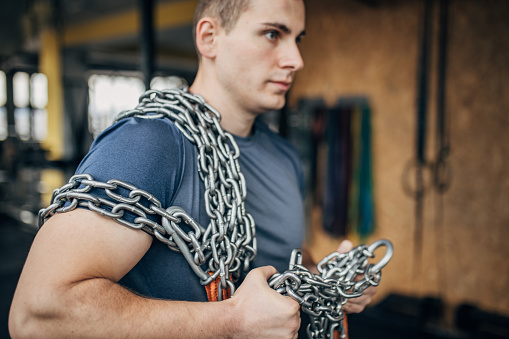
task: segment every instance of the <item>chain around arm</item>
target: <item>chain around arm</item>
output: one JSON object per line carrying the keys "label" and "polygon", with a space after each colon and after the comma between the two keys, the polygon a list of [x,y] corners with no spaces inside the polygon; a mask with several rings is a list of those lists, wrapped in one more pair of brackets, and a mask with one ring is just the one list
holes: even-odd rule
{"label": "chain around arm", "polygon": [[[54,192],[50,206],[39,211],[39,224],[42,225],[46,219],[56,213],[64,212],[80,207],[85,207],[110,218],[125,226],[146,231],[173,250],[182,252],[192,269],[200,279],[202,284],[206,285],[221,276],[221,288],[234,293],[234,282],[240,277],[243,270],[248,270],[250,262],[256,257],[257,251],[254,220],[244,207],[246,192],[245,178],[240,171],[238,159],[240,154],[239,149],[232,135],[221,128],[219,113],[206,103],[201,96],[189,93],[184,89],[162,90],[149,90],[142,95],[135,109],[122,112],[116,117],[115,122],[130,117],[149,119],[169,118],[187,139],[197,147],[197,171],[205,186],[206,211],[211,220],[205,228],[179,207],[163,208],[160,203],[153,195],[121,180],[111,180],[105,183],[96,181],[88,174],[73,176],[68,183]],[[92,188],[103,189],[110,199],[99,198],[88,193]],[[124,217],[126,212],[136,215],[134,222],[127,221]],[[146,215],[158,215],[161,219],[161,223],[152,221]],[[120,194],[118,188],[128,192],[127,196]],[[223,294],[219,294],[217,299],[221,300]]]}

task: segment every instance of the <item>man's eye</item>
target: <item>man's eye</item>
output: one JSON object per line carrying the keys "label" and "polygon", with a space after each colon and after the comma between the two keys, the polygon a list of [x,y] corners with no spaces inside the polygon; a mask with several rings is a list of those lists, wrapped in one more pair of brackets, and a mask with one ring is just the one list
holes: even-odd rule
{"label": "man's eye", "polygon": [[278,33],[277,31],[268,31],[270,32],[266,32],[265,35],[268,39],[273,40],[277,39]]}

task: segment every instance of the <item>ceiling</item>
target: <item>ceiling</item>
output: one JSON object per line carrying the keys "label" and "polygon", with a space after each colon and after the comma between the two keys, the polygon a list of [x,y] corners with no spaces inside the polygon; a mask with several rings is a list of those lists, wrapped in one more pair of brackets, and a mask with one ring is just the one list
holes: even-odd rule
{"label": "ceiling", "polygon": [[[139,65],[141,46],[140,42],[141,22],[140,6],[143,0],[20,0],[14,1],[0,0],[0,69],[18,65],[36,63],[40,47],[40,32],[47,27],[56,27],[63,49],[67,51],[79,51],[85,61],[94,67],[120,67],[133,68]],[[154,37],[156,65],[162,68],[173,68],[194,69],[196,64],[196,55],[192,39],[192,17],[197,0],[154,0]]]}

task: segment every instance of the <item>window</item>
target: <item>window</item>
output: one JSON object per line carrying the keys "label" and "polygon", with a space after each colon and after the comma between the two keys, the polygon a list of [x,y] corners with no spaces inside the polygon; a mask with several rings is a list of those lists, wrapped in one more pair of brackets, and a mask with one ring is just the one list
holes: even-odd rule
{"label": "window", "polygon": [[16,72],[13,77],[13,98],[15,107],[14,114],[16,132],[19,138],[26,141],[32,139],[37,141],[41,141],[46,137],[47,129],[47,113],[46,108],[48,101],[48,96],[47,79],[45,75],[41,73],[35,73],[31,75],[24,72]]}
{"label": "window", "polygon": [[[114,117],[122,111],[135,108],[138,103],[139,96],[144,93],[145,89],[144,84],[140,78],[129,76],[116,76],[95,74],[89,77],[89,96],[90,100],[88,112],[89,120],[89,129],[95,138],[105,129],[110,126],[114,119]],[[180,77],[172,76],[167,77],[154,77],[151,82],[151,88],[160,90],[186,86],[186,81]]]}
{"label": "window", "polygon": [[40,141],[46,138],[47,132],[47,109],[46,109],[48,102],[48,83],[46,75],[39,73],[33,73],[30,79],[30,85],[31,89],[30,94],[30,102],[33,109],[32,112],[32,137],[36,140]]}
{"label": "window", "polygon": [[181,87],[185,85],[186,85],[186,81],[183,79],[179,77],[175,76],[171,76],[167,77],[154,77],[151,82],[151,89],[155,89],[159,90],[175,88]]}
{"label": "window", "polygon": [[95,138],[112,123],[115,116],[122,111],[128,109],[132,109],[137,105],[139,96],[144,92],[144,84],[140,79],[135,77],[119,76],[100,75],[94,74],[89,79],[89,96],[90,100],[88,112],[89,118],[89,129]]}
{"label": "window", "polygon": [[29,100],[30,89],[29,86],[29,77],[28,73],[22,72],[16,72],[13,77],[13,98],[15,107],[14,114],[15,131],[20,139],[25,141],[30,139],[31,132]]}
{"label": "window", "polygon": [[[46,137],[47,129],[47,113],[46,108],[48,100],[47,79],[45,75],[40,73],[29,74],[24,72],[16,72],[13,77],[13,99],[15,108],[14,111],[14,119],[15,131],[20,139],[26,141],[32,139],[37,141],[41,141]],[[6,102],[7,101],[6,88],[6,77],[4,72],[0,71],[0,140],[5,140],[8,135],[8,128]]]}

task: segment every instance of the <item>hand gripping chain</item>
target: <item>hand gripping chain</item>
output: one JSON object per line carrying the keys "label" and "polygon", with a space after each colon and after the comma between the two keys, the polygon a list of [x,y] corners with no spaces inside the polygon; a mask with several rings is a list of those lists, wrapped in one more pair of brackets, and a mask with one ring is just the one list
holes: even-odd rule
{"label": "hand gripping chain", "polygon": [[[93,180],[93,176],[85,174],[73,176],[68,183],[54,192],[50,206],[39,211],[39,226],[54,214],[69,211],[81,206],[111,218],[125,226],[135,229],[142,229],[151,234],[171,249],[182,253],[203,285],[207,285],[219,276],[221,282],[218,287],[218,300],[222,300],[222,291],[229,288],[232,296],[235,290],[234,282],[238,279],[243,271],[248,271],[250,262],[256,257],[257,249],[254,219],[245,209],[246,185],[238,160],[240,152],[232,135],[222,130],[220,123],[220,115],[198,95],[194,95],[182,88],[162,91],[149,90],[140,97],[138,105],[135,109],[121,112],[114,121],[129,117],[149,119],[170,118],[187,139],[197,147],[197,169],[205,188],[204,198],[206,211],[210,219],[209,225],[204,227],[198,223],[180,207],[173,206],[165,210],[154,196],[128,183],[118,180],[110,180],[106,183]],[[103,199],[89,193],[91,189],[103,189],[110,199]],[[126,211],[136,216],[133,223],[122,218]],[[159,215],[162,219],[162,225],[149,219],[146,215]]]}
{"label": "hand gripping chain", "polygon": [[[283,273],[274,274],[269,280],[269,286],[281,294],[289,296],[296,300],[301,306],[302,310],[310,316],[310,323],[307,328],[308,338],[333,339],[335,329],[341,334],[341,338],[345,338],[345,333],[342,322],[345,316],[341,308],[349,298],[360,297],[369,286],[377,286],[381,278],[381,270],[391,259],[393,252],[393,247],[390,241],[382,239],[375,242],[369,246],[363,245],[356,247],[347,253],[333,252],[317,264],[319,275],[314,274],[302,265],[302,252],[299,248],[294,250],[291,257],[288,270]],[[384,257],[376,264],[368,263],[368,259],[374,257],[374,251],[381,246],[387,247]]]}

